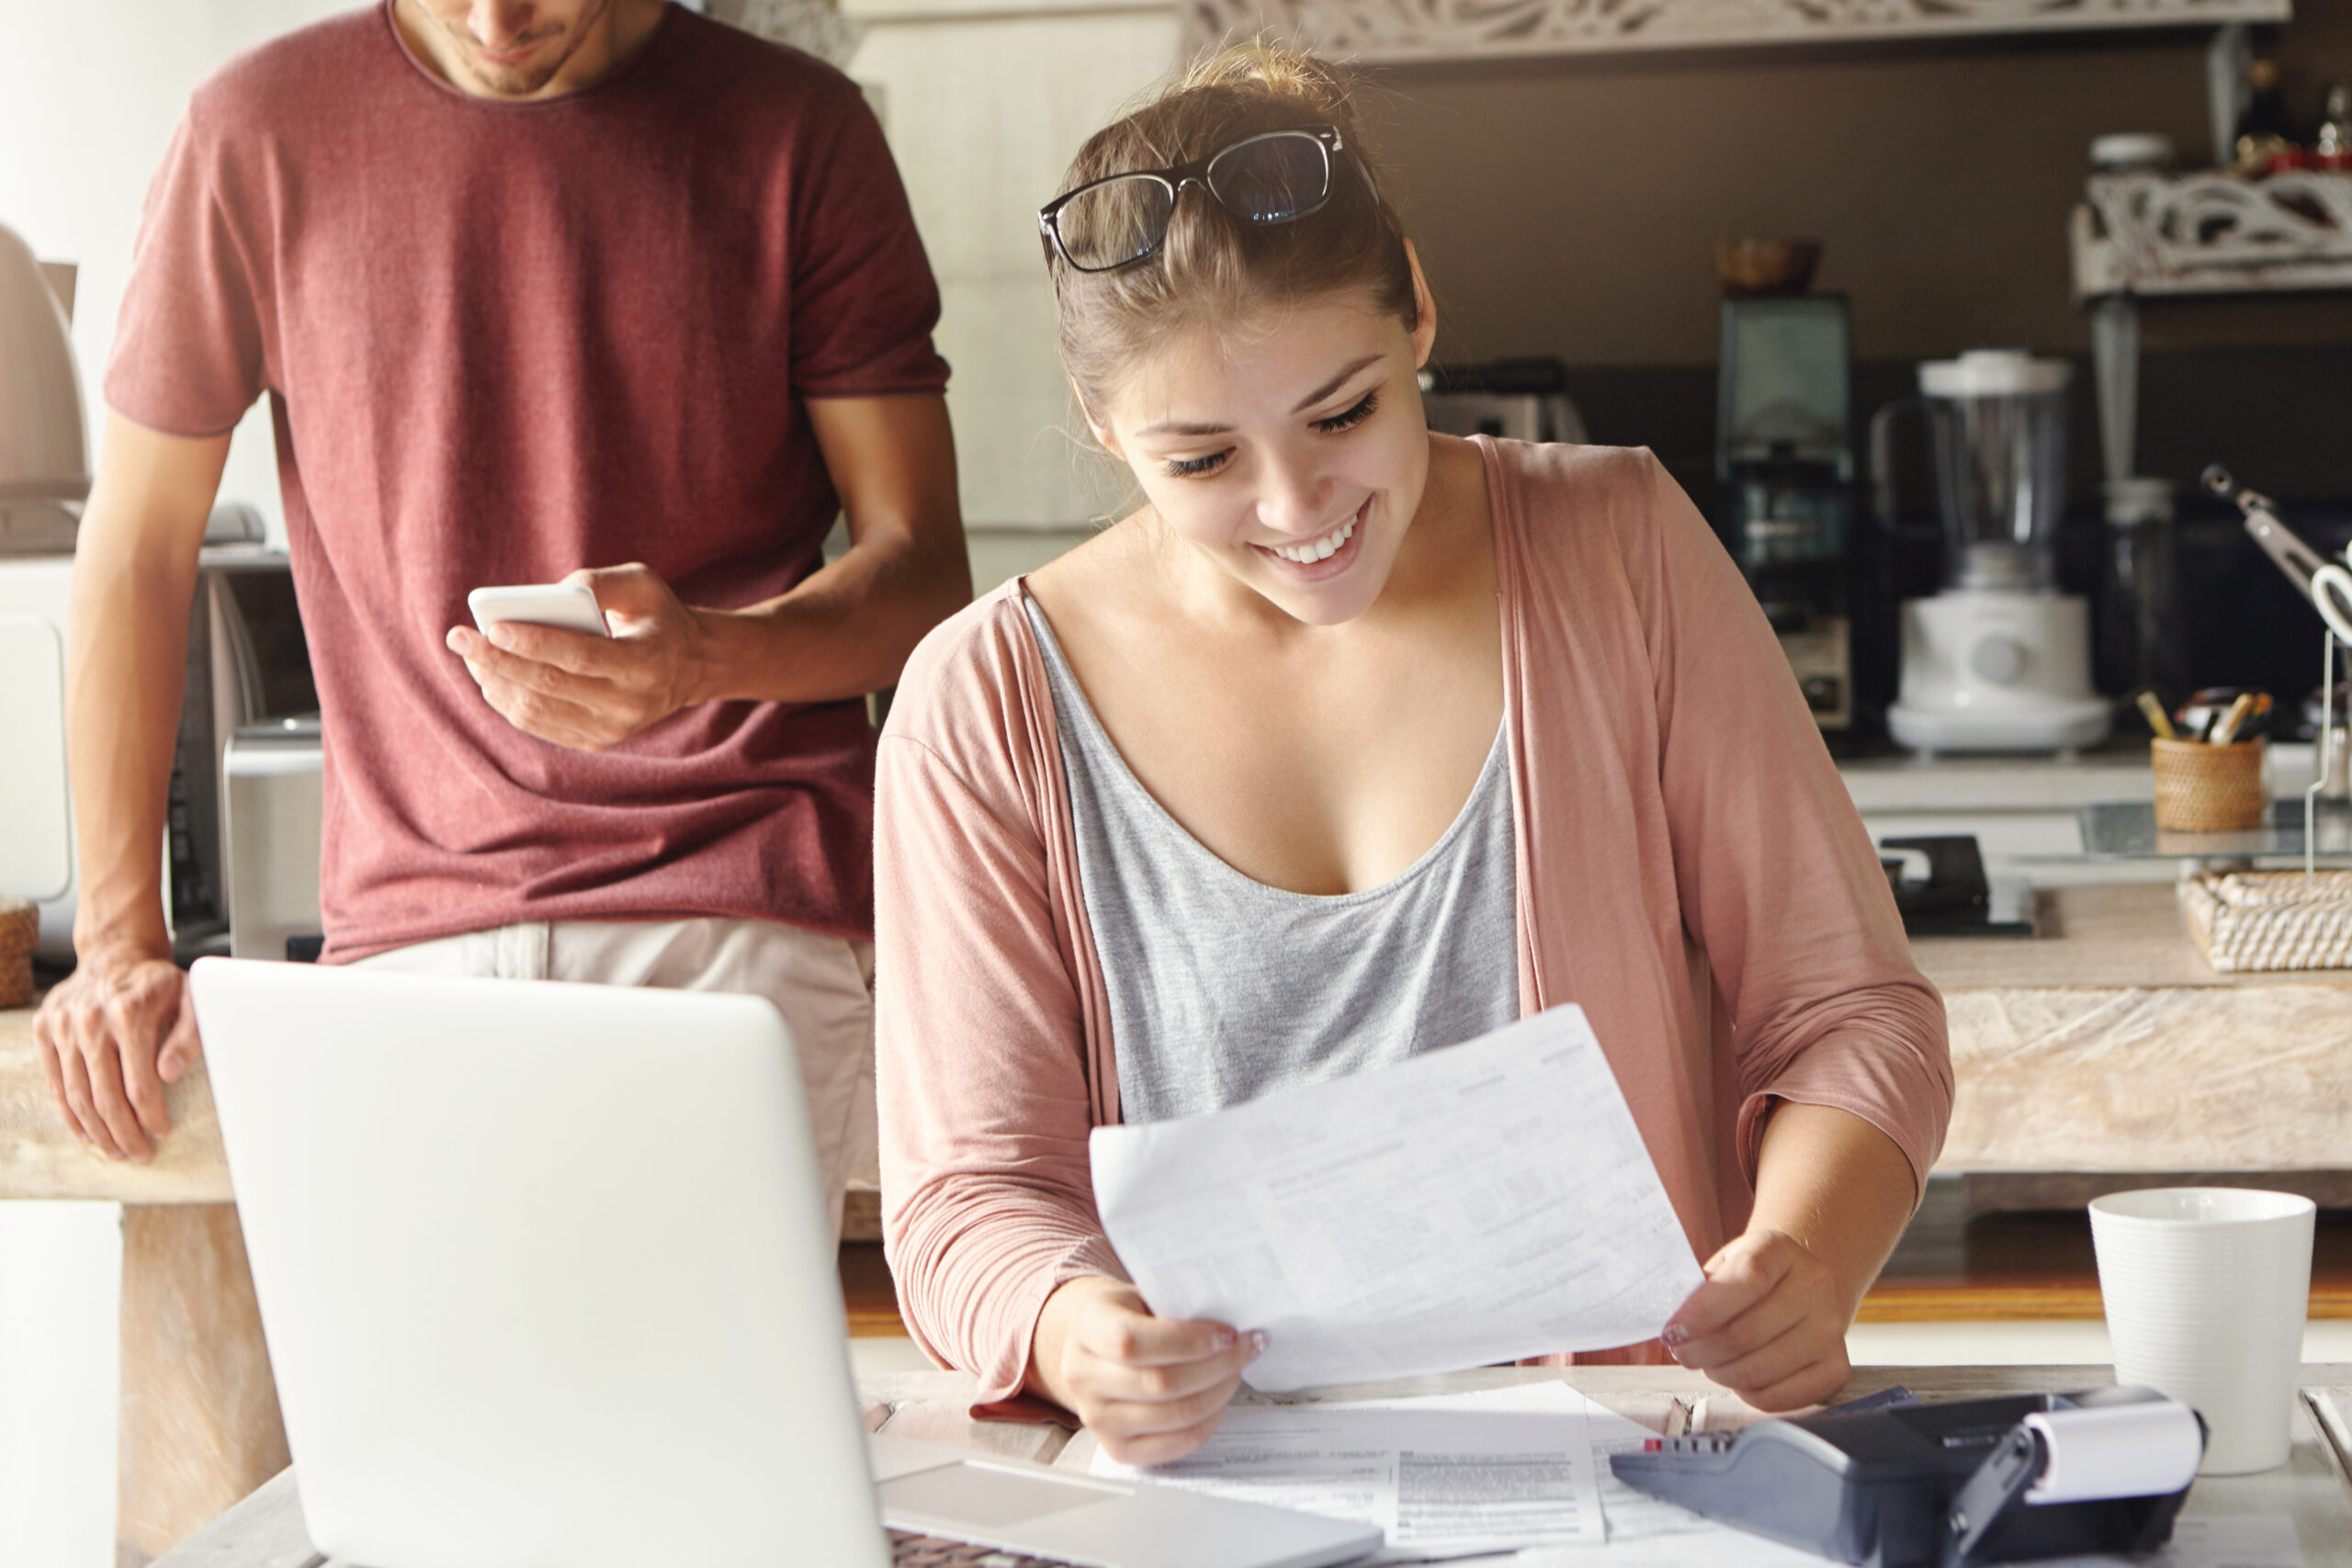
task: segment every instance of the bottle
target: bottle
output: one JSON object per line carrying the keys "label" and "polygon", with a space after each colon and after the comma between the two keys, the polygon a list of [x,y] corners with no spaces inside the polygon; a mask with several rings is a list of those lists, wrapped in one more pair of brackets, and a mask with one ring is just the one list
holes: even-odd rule
{"label": "bottle", "polygon": [[2272,171],[2274,161],[2300,151],[2298,140],[2279,86],[2279,70],[2276,60],[2257,59],[2246,66],[2247,102],[2239,118],[2233,140],[2233,172],[2245,178],[2257,178]]}
{"label": "bottle", "polygon": [[2337,82],[2326,89],[2322,123],[2315,136],[2314,150],[2316,166],[2324,170],[2352,170],[2352,84]]}

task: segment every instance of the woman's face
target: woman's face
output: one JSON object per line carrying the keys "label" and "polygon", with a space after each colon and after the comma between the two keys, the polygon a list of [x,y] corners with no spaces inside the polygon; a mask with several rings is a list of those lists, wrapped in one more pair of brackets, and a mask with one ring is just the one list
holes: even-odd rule
{"label": "woman's face", "polygon": [[1428,436],[1416,375],[1430,350],[1435,317],[1423,290],[1420,325],[1414,331],[1357,293],[1335,295],[1270,307],[1248,319],[1177,335],[1107,399],[1096,437],[1129,465],[1162,524],[1205,564],[1302,623],[1322,626],[1344,623],[1364,613],[1381,593],[1422,495],[1429,462]]}

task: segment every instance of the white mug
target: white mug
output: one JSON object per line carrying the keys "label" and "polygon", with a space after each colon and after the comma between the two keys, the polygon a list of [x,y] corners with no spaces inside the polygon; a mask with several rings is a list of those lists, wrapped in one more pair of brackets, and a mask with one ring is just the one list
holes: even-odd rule
{"label": "white mug", "polygon": [[2316,1205],[2307,1197],[2253,1190],[2172,1188],[2109,1194],[2089,1204],[2098,1276],[2119,1383],[2152,1386],[2199,1411],[2210,1428],[2201,1474],[2233,1474],[2269,1469],[2287,1461],[2307,1308]]}

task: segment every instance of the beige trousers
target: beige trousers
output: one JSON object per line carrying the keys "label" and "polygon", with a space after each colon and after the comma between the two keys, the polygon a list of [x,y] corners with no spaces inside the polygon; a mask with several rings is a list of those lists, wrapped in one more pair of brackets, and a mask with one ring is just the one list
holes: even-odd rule
{"label": "beige trousers", "polygon": [[691,919],[637,922],[581,920],[519,923],[394,949],[357,961],[356,966],[412,973],[648,987],[754,995],[774,1002],[790,1029],[800,1064],[824,1194],[838,1242],[846,1185],[874,1183],[877,1168],[874,1054],[873,945],[774,922],[735,919]]}

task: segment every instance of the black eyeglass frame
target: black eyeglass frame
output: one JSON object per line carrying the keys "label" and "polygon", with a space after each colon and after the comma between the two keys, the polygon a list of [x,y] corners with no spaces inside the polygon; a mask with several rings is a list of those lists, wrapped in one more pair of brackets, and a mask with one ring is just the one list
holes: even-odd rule
{"label": "black eyeglass frame", "polygon": [[[1133,171],[1104,176],[1056,197],[1039,209],[1038,221],[1049,265],[1056,255],[1073,270],[1091,274],[1114,271],[1147,261],[1166,243],[1167,223],[1142,252],[1104,266],[1086,266],[1070,254],[1059,232],[1058,213],[1077,198],[1111,185],[1140,178],[1157,183],[1169,192],[1169,223],[1185,187],[1195,185],[1227,211],[1246,222],[1269,226],[1307,218],[1329,204],[1333,189],[1333,160],[1347,148],[1336,126],[1288,128],[1254,134],[1182,165],[1157,171]],[[1295,211],[1262,219],[1237,210],[1217,193],[1209,173],[1217,163],[1235,152],[1265,141],[1303,136],[1317,144],[1323,153],[1324,192],[1317,201]]]}

